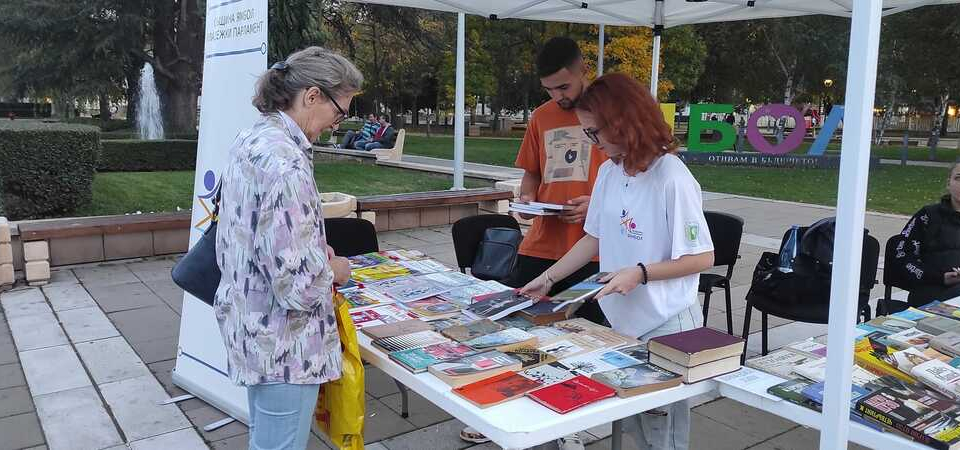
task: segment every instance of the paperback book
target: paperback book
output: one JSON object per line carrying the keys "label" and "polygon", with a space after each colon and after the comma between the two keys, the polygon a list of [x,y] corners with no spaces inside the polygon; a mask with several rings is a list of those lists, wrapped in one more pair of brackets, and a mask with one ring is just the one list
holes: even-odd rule
{"label": "paperback book", "polygon": [[367,289],[362,289],[357,287],[346,290],[338,290],[345,298],[349,305],[349,310],[362,310],[371,308],[382,305],[396,303],[393,299],[382,295],[375,291]]}
{"label": "paperback book", "polygon": [[449,301],[452,301],[464,306],[468,306],[473,303],[474,297],[500,292],[511,289],[511,288],[493,280],[478,282],[474,280],[474,284],[456,287],[447,292],[441,294],[441,297]]}
{"label": "paperback book", "polygon": [[536,336],[516,328],[509,328],[492,333],[477,337],[463,343],[478,350],[493,348],[500,348],[506,346],[518,344],[535,346],[537,342]]}
{"label": "paperback book", "polygon": [[528,392],[543,387],[542,383],[536,380],[522,376],[515,372],[506,372],[495,376],[481,380],[453,389],[453,392],[480,408],[485,408],[521,397]]}
{"label": "paperback book", "polygon": [[437,297],[430,297],[409,302],[404,305],[411,312],[425,320],[429,321],[449,318],[459,315],[461,310],[460,306],[446,301]]}
{"label": "paperback book", "polygon": [[521,362],[521,370],[524,370],[555,362],[556,358],[533,347],[522,345],[501,347],[502,352],[516,359]]}
{"label": "paperback book", "polygon": [[473,349],[462,344],[451,342],[445,342],[424,347],[392,352],[388,356],[395,361],[408,370],[414,373],[420,373],[424,372],[432,365],[442,362],[452,360],[477,353]]}
{"label": "paperback book", "polygon": [[377,252],[370,253],[353,256],[346,258],[349,260],[351,269],[356,269],[374,266],[386,263],[391,262],[391,259]]}
{"label": "paperback book", "polygon": [[916,328],[933,335],[939,335],[948,332],[960,332],[960,320],[939,316],[921,319],[917,323]]}
{"label": "paperback book", "polygon": [[361,332],[373,339],[383,338],[403,335],[421,331],[427,331],[433,328],[425,321],[417,319],[409,319],[402,321],[366,327],[362,328]]}
{"label": "paperback book", "polygon": [[407,303],[418,300],[439,295],[451,289],[434,281],[421,277],[406,277],[390,279],[371,285],[371,288],[381,293],[402,303]]}
{"label": "paperback book", "polygon": [[377,347],[388,353],[405,350],[424,347],[449,341],[450,340],[431,330],[421,331],[408,334],[396,336],[374,339],[371,343]]}
{"label": "paperback book", "polygon": [[422,278],[427,279],[448,287],[452,289],[459,288],[476,283],[481,281],[469,275],[456,271],[446,270],[448,271],[440,271],[421,276]]}
{"label": "paperback book", "polygon": [[476,338],[503,330],[504,326],[488,319],[480,319],[461,325],[451,326],[442,330],[441,333],[451,339],[460,342],[465,342]]}
{"label": "paperback book", "polygon": [[768,388],[769,393],[790,402],[816,411],[820,406],[802,394],[802,391],[814,383],[804,379],[792,379]]}
{"label": "paperback book", "polygon": [[507,291],[491,294],[487,294],[475,297],[473,302],[467,309],[467,311],[479,317],[496,321],[513,313],[531,306],[538,299],[526,295],[520,294],[518,290],[512,289]]}
{"label": "paperback book", "polygon": [[526,369],[519,372],[522,376],[536,380],[540,382],[545,386],[550,385],[573,378],[575,375],[569,371],[557,362],[554,362]]}
{"label": "paperback book", "polygon": [[604,287],[605,283],[601,283],[598,281],[609,273],[607,272],[602,272],[594,275],[564,291],[563,291],[552,297],[554,312],[564,310],[565,307],[581,303],[593,299],[596,294]]}
{"label": "paperback book", "polygon": [[926,305],[922,306],[918,309],[923,312],[953,319],[960,319],[960,308],[937,301],[934,301]]}
{"label": "paperback book", "polygon": [[616,395],[616,391],[608,386],[584,376],[579,375],[569,379],[525,394],[535,401],[560,414],[564,414],[579,408]]}
{"label": "paperback book", "polygon": [[488,351],[436,364],[429,367],[429,372],[451,386],[458,387],[505,372],[520,370],[521,362],[501,352],[495,351]]}
{"label": "paperback book", "polygon": [[393,304],[389,304],[359,311],[351,311],[350,315],[354,324],[358,329],[362,329],[366,327],[398,322],[417,318],[414,314]]}
{"label": "paperback book", "polygon": [[930,341],[934,336],[914,328],[909,328],[909,329],[890,335],[886,338],[899,348],[906,348],[913,347],[921,350],[925,349],[930,345]]}
{"label": "paperback book", "polygon": [[931,346],[936,350],[944,354],[956,357],[960,356],[960,333],[954,332],[947,332],[937,336],[931,340]]}
{"label": "paperback book", "polygon": [[359,268],[351,271],[351,279],[359,283],[367,283],[374,282],[411,275],[409,270],[393,262],[389,262],[373,266]]}
{"label": "paperback book", "polygon": [[857,411],[864,417],[874,420],[883,425],[894,429],[906,435],[913,440],[937,449],[947,450],[960,448],[960,426],[955,419],[928,404],[921,399],[905,396],[898,392],[890,389],[882,389],[862,397],[857,403]]}
{"label": "paperback book", "polygon": [[593,374],[592,378],[614,389],[619,397],[629,397],[678,386],[682,381],[682,377],[650,363],[643,363]]}
{"label": "paperback book", "polygon": [[418,260],[401,260],[396,263],[408,269],[413,274],[417,275],[432,274],[451,270],[450,268],[432,259],[420,259]]}
{"label": "paperback book", "polygon": [[606,350],[602,349],[600,350],[583,354],[560,360],[561,364],[573,373],[589,377],[597,373],[604,372],[640,364],[642,362],[615,350]]}

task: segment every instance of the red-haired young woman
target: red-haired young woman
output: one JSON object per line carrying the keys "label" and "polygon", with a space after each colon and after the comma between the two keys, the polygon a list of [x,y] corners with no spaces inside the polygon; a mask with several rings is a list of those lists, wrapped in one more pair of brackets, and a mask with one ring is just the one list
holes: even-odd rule
{"label": "red-haired young woman", "polygon": [[[657,103],[640,83],[623,74],[609,74],[599,78],[588,87],[577,105],[577,113],[586,134],[611,159],[601,165],[584,226],[586,235],[554,265],[523,289],[528,292],[541,293],[549,291],[551,285],[599,255],[601,271],[610,272],[607,285],[596,297],[613,330],[646,342],[649,338],[700,327],[702,318],[697,299],[698,273],[713,265],[713,246],[702,210],[701,190],[699,184],[676,154],[676,143]],[[689,405],[684,401],[635,416],[639,442],[645,443],[641,448],[664,449],[688,449],[690,416]]]}

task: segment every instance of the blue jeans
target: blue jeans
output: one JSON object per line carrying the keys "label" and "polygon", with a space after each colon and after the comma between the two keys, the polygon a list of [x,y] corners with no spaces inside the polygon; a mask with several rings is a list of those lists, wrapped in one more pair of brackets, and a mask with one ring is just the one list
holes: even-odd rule
{"label": "blue jeans", "polygon": [[302,450],[306,448],[312,424],[313,416],[319,393],[320,384],[299,385],[279,383],[248,385],[247,392],[250,413],[249,434],[249,450]]}
{"label": "blue jeans", "polygon": [[364,149],[364,150],[369,151],[376,149],[380,149],[384,147],[383,146],[380,142],[372,142],[365,144]]}

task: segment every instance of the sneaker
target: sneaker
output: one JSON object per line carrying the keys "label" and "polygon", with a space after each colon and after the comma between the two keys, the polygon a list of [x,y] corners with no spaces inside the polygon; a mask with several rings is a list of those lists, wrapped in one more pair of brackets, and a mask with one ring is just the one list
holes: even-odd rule
{"label": "sneaker", "polygon": [[480,444],[485,443],[491,440],[481,433],[471,427],[464,427],[461,431],[459,436],[463,441]]}
{"label": "sneaker", "polygon": [[573,433],[575,434],[568,435],[561,438],[556,441],[558,446],[559,450],[584,450],[585,448],[583,441],[577,433]]}

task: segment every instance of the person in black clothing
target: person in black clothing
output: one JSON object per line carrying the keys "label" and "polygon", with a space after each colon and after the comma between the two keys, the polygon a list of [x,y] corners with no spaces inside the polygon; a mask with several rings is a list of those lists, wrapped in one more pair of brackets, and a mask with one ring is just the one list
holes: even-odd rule
{"label": "person in black clothing", "polygon": [[948,194],[944,195],[939,203],[925,206],[915,214],[903,229],[901,241],[897,244],[894,259],[898,278],[908,284],[910,293],[907,301],[912,306],[921,306],[934,300],[947,300],[960,295],[960,162],[951,168],[948,183]]}

